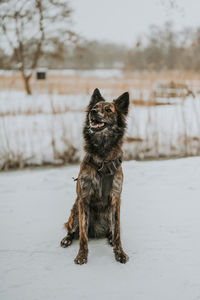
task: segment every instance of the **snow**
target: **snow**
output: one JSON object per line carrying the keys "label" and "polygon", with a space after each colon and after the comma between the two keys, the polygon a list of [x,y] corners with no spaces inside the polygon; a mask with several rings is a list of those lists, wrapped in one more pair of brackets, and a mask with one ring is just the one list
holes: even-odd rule
{"label": "snow", "polygon": [[[69,161],[76,162],[81,159],[83,151],[82,129],[85,117],[85,110],[89,102],[90,96],[85,94],[69,95],[59,95],[37,94],[27,97],[24,92],[10,91],[0,91],[0,169],[6,168],[5,166],[19,161],[21,166],[28,165],[59,164],[65,163]],[[124,159],[137,159],[165,157],[195,156],[200,154],[200,97],[195,98],[189,97],[184,100],[180,98],[174,105],[152,106],[136,106],[131,103],[128,119],[128,124],[126,136],[130,138],[128,143],[125,139],[124,148]],[[109,96],[108,100],[114,99]],[[132,93],[129,98],[132,99]],[[73,155],[69,155],[72,151]]]}
{"label": "snow", "polygon": [[200,300],[200,239],[200,220],[199,216],[200,206],[199,198],[200,190],[199,180],[200,176],[200,157],[174,160],[140,162],[132,161],[123,163],[125,179],[122,197],[121,219],[122,227],[122,241],[124,249],[131,258],[125,266],[115,261],[112,249],[105,240],[89,240],[89,255],[88,264],[83,266],[75,265],[73,261],[78,251],[78,244],[76,240],[69,248],[63,249],[58,245],[65,232],[62,226],[68,217],[75,198],[75,184],[71,178],[76,176],[79,169],[78,165],[60,168],[52,168],[7,172],[0,173],[0,267],[0,299],[6,300],[37,299],[120,299],[153,300],[157,299],[168,300]]}

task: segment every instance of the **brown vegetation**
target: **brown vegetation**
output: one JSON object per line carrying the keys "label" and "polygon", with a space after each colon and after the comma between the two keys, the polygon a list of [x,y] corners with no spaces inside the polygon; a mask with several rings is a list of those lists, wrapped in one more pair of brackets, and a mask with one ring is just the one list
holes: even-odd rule
{"label": "brown vegetation", "polygon": [[[83,95],[88,94],[89,100],[91,90],[96,86],[101,87],[105,96],[111,99],[115,97],[117,93],[126,90],[130,91],[132,114],[129,118],[130,123],[124,145],[125,159],[155,159],[171,157],[179,157],[195,155],[199,155],[200,149],[199,97],[198,93],[200,90],[200,74],[189,72],[161,72],[121,73],[121,76],[115,76],[103,78],[79,72],[72,74],[65,74],[54,72],[49,72],[46,82],[42,81],[37,82],[33,77],[31,82],[34,93],[38,94],[42,93],[49,93],[50,95],[45,103],[38,101],[34,102],[34,96],[30,98],[34,105],[28,105],[24,107],[20,105],[16,106],[11,105],[9,109],[2,109],[0,115],[2,138],[2,144],[0,156],[3,163],[0,167],[0,169],[5,170],[12,168],[23,168],[27,166],[52,164],[59,165],[78,162],[80,158],[80,145],[74,142],[81,138],[78,132],[74,133],[74,129],[81,132],[81,128],[77,124],[77,114],[80,116],[84,110],[83,104],[73,106],[73,103],[66,101],[67,97],[63,97],[62,105],[60,104],[56,94],[78,94]],[[38,121],[42,119],[46,122],[50,116],[51,120],[45,128],[45,135],[49,137],[49,150],[52,154],[50,159],[46,154],[42,148],[36,152],[34,150],[37,145],[32,137],[27,140],[27,136],[36,135],[39,143],[40,127],[37,128],[37,135],[33,126],[26,128],[20,128],[17,132],[14,124],[18,124],[21,117],[26,119],[27,123],[31,119]],[[0,74],[0,90],[23,90],[23,82],[19,73],[13,73],[5,72]],[[166,114],[170,111],[175,111],[174,116],[168,124],[169,125],[165,132],[163,126],[166,120],[161,118],[159,114],[159,107],[152,107],[160,105],[170,105],[169,110],[166,106]],[[167,98],[165,94],[157,96],[155,85],[160,82],[164,91],[172,89],[176,92],[176,103],[172,97]],[[184,97],[180,97],[179,92],[188,88],[195,91],[195,98],[190,98],[190,112],[188,112],[187,102]],[[13,139],[10,134],[16,132],[15,137],[15,143],[24,144],[24,152],[22,147],[13,147]],[[166,140],[161,139],[161,133],[167,133]],[[27,147],[31,148],[30,154],[24,154]],[[190,126],[194,125],[199,130],[191,131]],[[69,116],[74,112],[72,122],[69,121]],[[143,134],[141,134],[141,126],[145,128]],[[9,103],[9,92],[6,99]],[[50,105],[50,109],[46,109],[46,105]],[[37,161],[37,155],[42,158]],[[176,131],[179,126],[180,133]],[[15,93],[11,93],[12,98]],[[76,98],[81,100],[81,96]],[[42,117],[36,115],[42,115]]]}
{"label": "brown vegetation", "polygon": [[[39,63],[40,58],[44,53],[44,49],[47,45],[51,47],[57,42],[58,37],[62,36],[63,40],[63,35],[68,39],[72,38],[73,34],[66,26],[72,10],[70,9],[67,1],[36,0],[32,1],[21,0],[20,3],[16,0],[8,0],[0,4],[0,42],[2,41],[8,47],[4,47],[11,53],[9,59],[6,53],[2,55],[5,59],[10,67],[20,71],[23,84],[28,95],[32,94],[30,82],[32,76]],[[55,33],[49,29],[52,23],[57,24]],[[7,67],[3,64],[3,68]]]}
{"label": "brown vegetation", "polygon": [[[122,73],[122,76],[118,77],[101,78],[93,75],[89,76],[85,76],[78,72],[74,74],[58,74],[50,70],[49,72],[47,80],[41,81],[43,80],[38,81],[37,82],[35,78],[31,78],[30,84],[34,92],[41,93],[47,93],[51,94],[55,93],[62,94],[89,94],[93,88],[97,86],[102,89],[106,89],[113,90],[113,95],[120,91],[132,89],[152,89],[155,83],[158,81],[165,83],[171,82],[175,82],[180,85],[184,85],[189,83],[190,87],[195,87],[200,88],[200,74],[193,72],[182,72],[176,71],[172,72],[139,72],[141,73],[126,72]],[[0,74],[0,90],[24,90],[23,81],[21,77],[20,73],[16,72],[8,73],[4,73]]]}

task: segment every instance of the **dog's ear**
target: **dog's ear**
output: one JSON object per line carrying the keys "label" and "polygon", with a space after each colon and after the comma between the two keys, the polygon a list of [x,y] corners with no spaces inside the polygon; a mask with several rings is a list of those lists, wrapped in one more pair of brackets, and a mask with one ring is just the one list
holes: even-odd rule
{"label": "dog's ear", "polygon": [[124,93],[115,100],[114,99],[114,103],[118,110],[122,112],[125,116],[126,115],[128,114],[129,100],[129,94],[130,93],[126,92]]}
{"label": "dog's ear", "polygon": [[98,102],[103,101],[105,101],[103,97],[102,97],[100,92],[99,89],[96,88],[93,93],[91,97],[90,105],[93,106]]}

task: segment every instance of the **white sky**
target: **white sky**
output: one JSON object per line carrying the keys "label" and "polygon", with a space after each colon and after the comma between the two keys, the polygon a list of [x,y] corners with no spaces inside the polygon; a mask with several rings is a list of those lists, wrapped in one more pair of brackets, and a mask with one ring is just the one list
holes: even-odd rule
{"label": "white sky", "polygon": [[[90,39],[119,42],[120,43],[124,43],[131,45],[136,41],[140,34],[148,32],[148,28],[151,24],[162,25],[167,21],[173,21],[175,29],[181,29],[189,26],[196,27],[200,26],[200,0],[71,0],[71,6],[73,7],[74,11],[72,18],[74,22],[74,29],[83,36]],[[170,3],[176,4],[176,9],[171,7]]]}

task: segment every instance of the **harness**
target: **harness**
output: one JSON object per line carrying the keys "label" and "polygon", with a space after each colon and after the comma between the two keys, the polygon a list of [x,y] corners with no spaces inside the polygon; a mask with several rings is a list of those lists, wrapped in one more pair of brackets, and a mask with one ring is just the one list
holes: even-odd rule
{"label": "harness", "polygon": [[98,164],[95,162],[94,161],[91,156],[87,156],[85,162],[89,165],[96,170],[99,175],[100,179],[101,193],[101,200],[103,201],[107,201],[108,199],[112,188],[114,176],[116,172],[120,166],[122,162],[122,157],[120,157],[114,160],[105,161],[104,160],[102,164]]}

